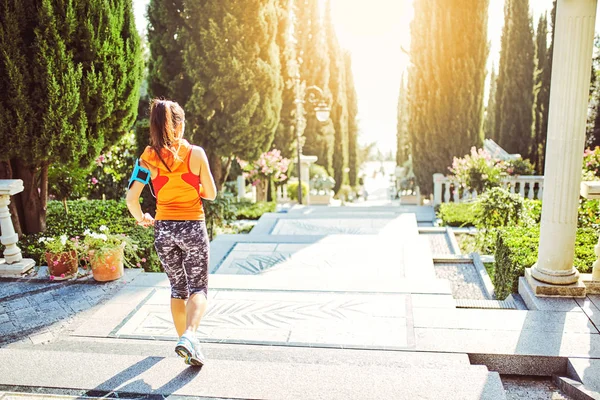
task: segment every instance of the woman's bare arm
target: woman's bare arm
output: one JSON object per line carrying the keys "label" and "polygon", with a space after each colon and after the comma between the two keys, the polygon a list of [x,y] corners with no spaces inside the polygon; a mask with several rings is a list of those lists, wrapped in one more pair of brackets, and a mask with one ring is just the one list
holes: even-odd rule
{"label": "woman's bare arm", "polygon": [[201,198],[212,201],[216,198],[217,192],[216,185],[213,178],[207,156],[204,150],[200,147],[195,146],[193,151],[194,151],[195,160],[198,164],[199,168],[199,175],[200,183],[202,186]]}

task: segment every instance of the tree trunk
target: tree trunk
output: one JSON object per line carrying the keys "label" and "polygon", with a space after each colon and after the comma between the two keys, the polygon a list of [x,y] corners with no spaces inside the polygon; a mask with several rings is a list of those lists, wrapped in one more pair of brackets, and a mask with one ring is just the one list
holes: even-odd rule
{"label": "tree trunk", "polygon": [[[9,205],[9,209],[11,216],[12,221],[15,231],[18,235],[20,237],[23,233],[20,225],[15,196],[11,196],[11,200]],[[9,161],[0,161],[0,179],[13,179],[13,174],[11,165]]]}
{"label": "tree trunk", "polygon": [[41,176],[37,177],[40,166],[31,166],[25,165],[21,160],[13,160],[12,162],[14,177],[23,181],[24,191],[14,197],[21,225],[22,234],[31,234],[45,231],[46,209],[46,199],[42,199],[42,195],[47,195],[47,164],[41,166]]}
{"label": "tree trunk", "polygon": [[267,194],[266,199],[268,202],[272,202],[273,200],[273,188],[272,179],[270,175],[266,180],[267,180]]}
{"label": "tree trunk", "polygon": [[224,170],[223,183],[227,181],[230,171],[232,163],[233,157],[231,154],[228,158],[228,160],[224,168]]}
{"label": "tree trunk", "polygon": [[223,183],[223,176],[222,161],[221,157],[211,152],[208,157],[210,166],[214,180],[216,185],[217,191],[221,190]]}

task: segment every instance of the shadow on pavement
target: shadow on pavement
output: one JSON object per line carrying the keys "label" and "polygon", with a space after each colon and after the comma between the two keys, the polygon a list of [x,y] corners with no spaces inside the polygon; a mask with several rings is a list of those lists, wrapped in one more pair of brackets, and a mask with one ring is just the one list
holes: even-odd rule
{"label": "shadow on pavement", "polygon": [[147,357],[122,371],[93,389],[88,391],[80,398],[83,399],[90,397],[115,398],[135,398],[154,399],[154,398],[161,399],[166,398],[185,386],[193,380],[200,372],[202,368],[189,367],[182,371],[167,383],[156,389],[152,389],[152,386],[143,379],[134,379],[149,370],[165,358],[163,357]]}

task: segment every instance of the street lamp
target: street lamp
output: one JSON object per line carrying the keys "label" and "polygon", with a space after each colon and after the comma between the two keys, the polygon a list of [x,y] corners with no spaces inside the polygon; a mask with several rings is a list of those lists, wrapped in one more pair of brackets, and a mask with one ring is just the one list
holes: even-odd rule
{"label": "street lamp", "polygon": [[327,103],[323,90],[316,86],[309,86],[303,93],[298,64],[294,63],[295,90],[296,96],[295,100],[296,108],[296,128],[297,150],[297,163],[298,185],[298,202],[302,205],[302,197],[301,162],[301,157],[302,151],[300,137],[305,127],[306,121],[304,117],[304,104],[307,100],[312,107],[315,113],[317,120],[322,123],[328,121],[330,114],[330,108]]}

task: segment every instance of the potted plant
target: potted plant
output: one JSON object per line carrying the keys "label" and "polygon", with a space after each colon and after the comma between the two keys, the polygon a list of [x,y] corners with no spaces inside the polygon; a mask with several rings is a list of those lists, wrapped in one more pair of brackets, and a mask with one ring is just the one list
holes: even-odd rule
{"label": "potted plant", "polygon": [[51,280],[60,280],[69,279],[77,275],[78,271],[79,257],[78,258],[79,242],[78,237],[69,239],[66,234],[56,237],[41,237],[37,242],[43,243],[45,251],[45,257],[48,267],[48,271]]}
{"label": "potted plant", "polygon": [[333,192],[332,190],[335,185],[335,181],[332,177],[325,175],[318,174],[313,177],[310,182],[311,189],[310,203],[314,205],[329,205],[333,197]]}
{"label": "potted plant", "polygon": [[133,263],[138,261],[137,248],[137,243],[126,235],[110,234],[106,225],[99,228],[100,233],[92,232],[89,229],[84,232],[85,237],[83,241],[83,246],[87,255],[85,259],[92,271],[95,281],[110,281],[118,279],[122,277],[124,272],[124,265],[133,266]]}

